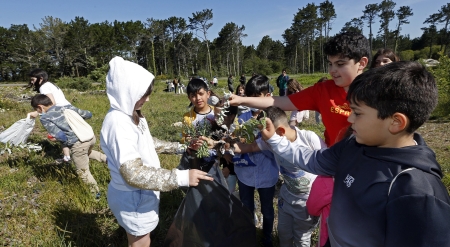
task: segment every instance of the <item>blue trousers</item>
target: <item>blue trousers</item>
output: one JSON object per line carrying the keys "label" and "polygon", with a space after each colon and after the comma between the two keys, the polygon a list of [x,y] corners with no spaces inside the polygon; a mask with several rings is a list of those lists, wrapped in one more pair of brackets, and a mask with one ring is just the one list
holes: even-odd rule
{"label": "blue trousers", "polygon": [[[274,212],[273,201],[275,190],[275,185],[268,188],[259,188],[257,189],[260,199],[261,208],[261,212],[263,216],[263,246],[268,247],[272,246],[272,234],[274,219]],[[241,201],[245,206],[249,208],[253,216],[255,207],[254,202],[254,195],[255,187],[248,186],[244,184],[238,179],[239,194]]]}

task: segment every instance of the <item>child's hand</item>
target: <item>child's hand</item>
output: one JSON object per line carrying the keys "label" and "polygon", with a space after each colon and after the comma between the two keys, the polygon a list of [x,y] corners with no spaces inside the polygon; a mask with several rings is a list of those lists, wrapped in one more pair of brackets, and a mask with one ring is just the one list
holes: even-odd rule
{"label": "child's hand", "polygon": [[56,138],[49,134],[47,134],[47,136],[48,140],[53,141],[57,141]]}
{"label": "child's hand", "polygon": [[195,169],[191,169],[190,171],[189,169],[189,185],[192,186],[198,186],[200,179],[205,180],[213,181],[213,178],[208,176],[207,177],[207,173],[200,170]]}
{"label": "child's hand", "polygon": [[234,106],[238,106],[241,105],[244,97],[239,96],[232,94],[228,100],[230,105]]}
{"label": "child's hand", "polygon": [[35,118],[40,114],[36,111],[32,112],[29,113],[29,114],[31,118]]}
{"label": "child's hand", "polygon": [[262,125],[258,125],[258,128],[260,128],[261,133],[263,140],[267,140],[271,138],[275,133],[275,128],[272,122],[269,118],[266,118],[266,127],[264,130]]}

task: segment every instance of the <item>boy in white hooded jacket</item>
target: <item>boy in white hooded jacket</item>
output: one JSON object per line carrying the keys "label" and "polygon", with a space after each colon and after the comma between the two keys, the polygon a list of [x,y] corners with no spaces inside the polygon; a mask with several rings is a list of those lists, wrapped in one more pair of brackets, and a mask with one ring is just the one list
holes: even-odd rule
{"label": "boy in white hooded jacket", "polygon": [[106,79],[107,93],[111,106],[104,120],[101,131],[101,147],[106,155],[111,175],[111,181],[108,187],[108,204],[121,226],[126,230],[129,246],[150,246],[150,232],[158,225],[159,197],[159,191],[168,191],[181,186],[197,186],[200,179],[213,180],[200,170],[168,170],[160,168],[160,164],[146,120],[141,113],[142,105],[148,100],[153,88],[154,76],[142,67],[134,63],[127,61],[120,57],[115,57],[109,62],[110,68]]}

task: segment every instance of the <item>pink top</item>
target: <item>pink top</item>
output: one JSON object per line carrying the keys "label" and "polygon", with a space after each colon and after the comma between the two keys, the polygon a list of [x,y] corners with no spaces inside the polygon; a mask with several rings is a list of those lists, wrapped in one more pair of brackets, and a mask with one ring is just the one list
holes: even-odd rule
{"label": "pink top", "polygon": [[330,212],[331,202],[334,184],[333,178],[329,176],[325,176],[319,175],[315,180],[312,185],[311,189],[310,194],[307,200],[306,205],[309,214],[316,216],[321,216],[320,227],[320,232],[319,247],[324,246],[328,238],[327,218],[328,218]]}

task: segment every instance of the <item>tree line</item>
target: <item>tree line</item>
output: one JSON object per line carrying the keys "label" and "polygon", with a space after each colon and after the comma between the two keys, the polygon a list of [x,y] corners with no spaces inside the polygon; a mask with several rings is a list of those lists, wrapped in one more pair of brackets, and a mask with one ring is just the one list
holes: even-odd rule
{"label": "tree line", "polygon": [[[42,17],[42,22],[30,29],[26,24],[12,25],[8,28],[0,27],[0,81],[12,81],[27,80],[27,73],[33,68],[40,67],[46,69],[54,79],[64,76],[81,77],[91,77],[95,80],[100,79],[108,69],[107,64],[112,57],[118,55],[141,65],[161,78],[165,77],[198,75],[206,77],[248,74],[255,72],[266,74],[278,72],[285,67],[292,73],[305,73],[326,72],[327,63],[322,50],[322,46],[330,36],[333,22],[337,17],[333,3],[327,0],[319,4],[308,3],[294,14],[291,26],[286,29],[282,35],[282,40],[274,40],[268,36],[264,36],[256,47],[243,45],[242,40],[246,37],[245,26],[230,22],[226,23],[215,37],[209,31],[213,23],[213,9],[206,9],[193,13],[188,19],[174,16],[164,19],[149,18],[145,20],[92,23],[82,17],[76,17],[69,22],[64,22],[59,18],[48,16]],[[379,3],[369,4],[362,10],[361,17],[349,20],[339,31],[363,32],[365,24],[369,29],[369,33],[365,35],[369,38],[372,52],[379,48],[392,48],[404,60],[415,60],[421,58],[438,58],[441,54],[449,54],[450,32],[450,2],[444,5],[424,20],[421,37],[411,39],[409,35],[401,32],[403,26],[409,24],[409,19],[415,12],[408,6],[400,6],[396,9],[396,3],[390,0],[384,0]],[[379,22],[379,30],[375,29],[375,22]]]}

